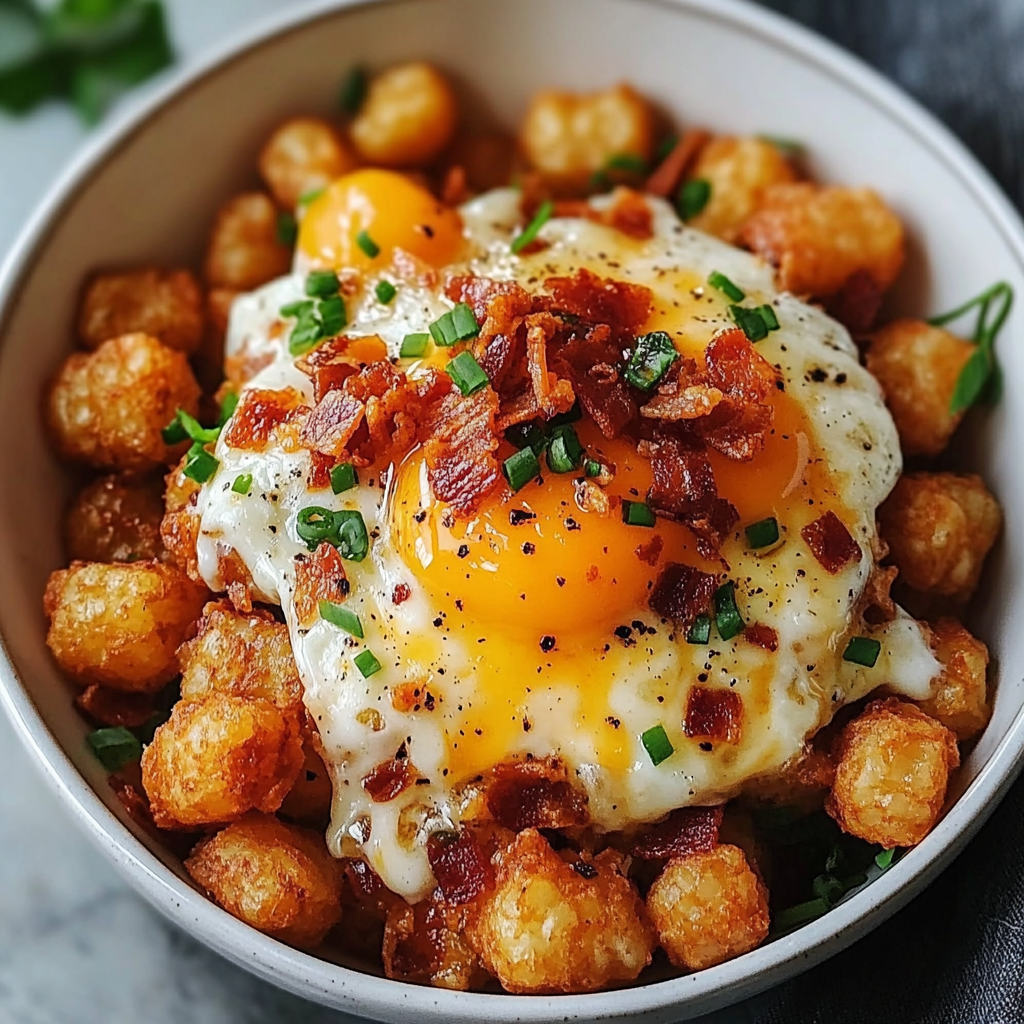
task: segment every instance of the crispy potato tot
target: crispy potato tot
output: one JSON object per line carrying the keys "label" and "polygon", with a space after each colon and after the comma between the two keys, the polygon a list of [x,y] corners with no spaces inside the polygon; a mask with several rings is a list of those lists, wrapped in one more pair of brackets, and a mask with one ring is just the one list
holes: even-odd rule
{"label": "crispy potato tot", "polygon": [[883,292],[894,282],[904,262],[904,231],[900,221],[874,191],[834,186],[826,187],[805,183],[773,184],[762,193],[757,209],[739,231],[739,240],[778,268],[776,277],[779,287],[799,295],[823,298],[835,294],[855,272],[865,271]]}
{"label": "crispy potato tot", "polygon": [[48,424],[59,456],[106,470],[145,471],[169,464],[182,452],[184,445],[168,448],[160,433],[175,416],[179,406],[193,415],[197,414],[200,391],[184,354],[170,349],[146,334],[130,334],[104,342],[92,353],[75,353],[65,360],[51,385],[47,405]]}
{"label": "crispy potato tot", "polygon": [[165,513],[160,526],[162,542],[172,561],[192,579],[198,581],[202,579],[198,566],[197,545],[200,526],[200,519],[196,507],[200,485],[183,474],[184,458],[165,478]]}
{"label": "crispy potato tot", "polygon": [[64,525],[65,548],[70,561],[105,562],[130,562],[165,558],[166,554],[160,536],[160,528],[164,507],[159,479],[116,475],[97,478],[74,497],[65,514]]}
{"label": "crispy potato tot", "polygon": [[351,139],[360,157],[367,163],[387,167],[422,168],[428,166],[453,139],[458,116],[457,101],[449,83],[439,71],[427,63],[415,62],[390,68],[370,81],[365,101],[350,126]]}
{"label": "crispy potato tot", "polygon": [[708,203],[700,213],[689,221],[689,225],[717,236],[731,243],[735,240],[742,225],[758,207],[765,191],[769,186],[795,181],[796,175],[792,165],[775,144],[752,137],[719,137],[710,141],[701,151],[688,177],[708,181],[711,187]]}
{"label": "crispy potato tot", "polygon": [[986,678],[989,655],[985,644],[971,635],[961,624],[952,619],[942,619],[933,628],[933,651],[944,667],[932,698],[918,704],[920,709],[956,734],[957,740],[966,740],[980,732],[987,724],[991,713]]}
{"label": "crispy potato tot", "polygon": [[710,850],[670,860],[652,886],[647,899],[647,908],[657,930],[659,941],[674,965],[689,970],[700,970],[726,961],[753,949],[766,938],[769,928],[768,892],[739,847],[725,844]]}
{"label": "crispy potato tot", "polygon": [[162,828],[190,828],[233,821],[252,809],[270,813],[277,811],[304,763],[299,725],[295,716],[285,714],[269,701],[243,698],[214,690],[202,702],[180,701],[173,709],[170,719],[156,730],[152,743],[145,748],[142,760],[142,778],[156,824]]}
{"label": "crispy potato tot", "polygon": [[289,271],[292,252],[279,241],[277,231],[278,211],[269,197],[263,193],[253,192],[238,195],[226,203],[219,211],[209,239],[205,264],[205,277],[211,288],[249,291]]}
{"label": "crispy potato tot", "polygon": [[1002,517],[1000,506],[977,475],[920,472],[903,475],[878,513],[881,535],[890,546],[890,558],[898,568],[902,581],[918,592],[952,597],[965,602],[978,584],[984,561],[1000,532]]}
{"label": "crispy potato tot", "polygon": [[950,414],[950,405],[956,382],[964,366],[975,349],[972,344],[941,328],[913,319],[899,319],[883,327],[872,336],[866,356],[866,367],[879,382],[898,430],[903,450],[907,455],[938,455],[943,451],[965,413]]}
{"label": "crispy potato tot", "polygon": [[182,646],[178,653],[182,675],[181,694],[183,701],[201,701],[216,690],[239,697],[263,699],[275,704],[283,711],[297,715],[302,709],[302,687],[294,660],[287,627],[266,611],[255,610],[246,615],[238,615],[227,601],[214,601],[205,606],[196,637]]}
{"label": "crispy potato tot", "polygon": [[750,780],[744,787],[744,796],[755,802],[798,808],[808,812],[820,808],[832,784],[834,777],[834,767],[827,754],[810,746],[806,746],[803,751],[788,760],[775,772]]}
{"label": "crispy potato tot", "polygon": [[204,327],[203,295],[198,282],[190,270],[146,269],[98,275],[91,280],[83,297],[78,326],[80,340],[86,348],[94,349],[109,339],[132,333],[142,333],[154,337],[169,348],[188,353],[194,352],[200,344]]}
{"label": "crispy potato tot", "polygon": [[330,817],[333,794],[333,788],[330,774],[320,755],[313,747],[314,739],[304,744],[304,763],[293,786],[285,798],[280,808],[280,814],[288,819],[312,826],[325,827]]}
{"label": "crispy potato tot", "polygon": [[209,593],[174,567],[154,560],[121,564],[74,562],[69,569],[51,573],[44,597],[44,610],[50,621],[47,643],[62,671],[81,685],[97,683],[112,689],[134,692],[155,692],[177,675],[176,647],[194,634],[196,620]]}
{"label": "crispy potato tot", "polygon": [[534,828],[520,832],[511,846],[497,857],[496,886],[469,925],[469,939],[489,971],[512,993],[572,993],[594,991],[614,982],[631,981],[650,963],[655,942],[654,933],[634,885],[620,873],[621,856],[610,850],[579,864],[579,871],[557,854]]}
{"label": "crispy potato tot", "polygon": [[258,930],[296,947],[315,947],[341,918],[342,872],[340,863],[331,857],[320,834],[252,812],[215,835],[200,842],[184,864],[192,877],[224,910]]}
{"label": "crispy potato tot", "polygon": [[944,802],[950,771],[960,764],[955,734],[912,704],[892,698],[872,702],[843,729],[836,746],[836,778],[825,808],[844,831],[887,848],[913,846],[920,842],[935,824]]}
{"label": "crispy potato tot", "polygon": [[558,189],[568,192],[581,192],[586,190],[593,175],[605,168],[612,157],[627,155],[649,160],[653,148],[654,115],[648,102],[627,85],[621,84],[601,92],[582,94],[543,90],[533,97],[519,132],[520,147],[528,162]]}
{"label": "crispy potato tot", "polygon": [[294,209],[304,194],[323,187],[336,178],[355,169],[358,163],[337,130],[327,120],[311,117],[289,119],[275,130],[264,146],[259,156],[259,171],[277,204],[287,209]]}

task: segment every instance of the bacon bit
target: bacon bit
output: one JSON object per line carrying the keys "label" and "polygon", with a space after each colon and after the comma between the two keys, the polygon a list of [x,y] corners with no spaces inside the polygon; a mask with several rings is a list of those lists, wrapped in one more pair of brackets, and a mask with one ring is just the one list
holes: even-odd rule
{"label": "bacon bit", "polygon": [[493,888],[495,880],[490,862],[474,836],[469,830],[463,829],[458,832],[433,832],[428,836],[426,848],[429,863],[446,902],[452,905],[461,905],[469,902],[488,889]]}
{"label": "bacon bit", "polygon": [[673,620],[681,629],[687,629],[708,608],[718,584],[718,578],[714,575],[703,572],[685,564],[670,562],[663,569],[649,598],[649,605],[653,611],[665,618]]}
{"label": "bacon bit", "polygon": [[639,560],[653,567],[657,562],[663,549],[663,537],[659,534],[655,534],[649,542],[638,545],[635,549],[635,553]]}
{"label": "bacon bit", "polygon": [[590,820],[587,795],[571,784],[564,764],[555,757],[525,761],[505,762],[494,769],[486,791],[487,807],[494,820],[504,827],[519,832],[528,828],[563,828],[588,824]]}
{"label": "bacon bit", "polygon": [[331,486],[330,472],[336,464],[336,460],[315,451],[310,451],[310,467],[306,479],[307,487],[312,490],[324,490]]}
{"label": "bacon bit", "polygon": [[684,722],[684,732],[688,737],[714,740],[734,744],[739,742],[742,734],[743,701],[739,694],[730,689],[714,689],[695,685],[689,692]]}
{"label": "bacon bit", "polygon": [[538,409],[547,419],[571,409],[575,401],[575,394],[568,380],[561,379],[547,369],[547,346],[558,326],[556,318],[549,313],[530,314],[525,319],[528,368]]}
{"label": "bacon bit", "polygon": [[386,918],[388,911],[400,901],[400,897],[391,892],[371,866],[361,859],[347,859],[342,862],[342,870],[352,895],[360,907],[382,920]]}
{"label": "bacon bit", "polygon": [[428,711],[433,709],[435,701],[426,684],[422,682],[409,681],[392,688],[390,697],[393,708],[401,713],[407,713],[422,707],[426,707]]}
{"label": "bacon bit", "polygon": [[854,337],[859,337],[868,334],[874,325],[882,304],[883,292],[869,271],[862,268],[854,272],[846,281],[837,293],[831,297],[827,304],[827,312],[846,327]]}
{"label": "bacon bit", "polygon": [[84,715],[96,724],[108,726],[120,726],[131,728],[142,726],[153,716],[155,708],[155,694],[125,692],[104,687],[94,683],[90,685],[75,698],[75,704]]}
{"label": "bacon bit", "polygon": [[250,389],[243,392],[237,409],[224,436],[226,444],[235,448],[252,451],[263,451],[276,429],[295,418],[296,413],[305,412],[308,408],[304,403],[303,397],[296,389],[289,387],[280,390]]}
{"label": "bacon bit", "polygon": [[392,758],[382,762],[370,770],[361,780],[361,784],[374,802],[381,803],[390,801],[414,783],[416,773],[408,758]]}
{"label": "bacon bit", "polygon": [[890,589],[898,574],[897,566],[880,567],[876,563],[868,579],[858,605],[860,616],[871,625],[880,625],[893,621],[896,614],[896,606],[890,594]]}
{"label": "bacon bit", "polygon": [[743,635],[746,640],[753,644],[773,653],[778,650],[779,640],[777,631],[772,627],[762,624],[752,624],[745,627]]}
{"label": "bacon bit", "polygon": [[597,581],[600,577],[600,571],[596,565],[590,565],[586,571],[586,580],[592,583]]}
{"label": "bacon bit", "polygon": [[383,341],[376,336],[353,338],[341,335],[326,341],[306,354],[296,362],[297,368],[312,380],[315,401],[319,402],[330,391],[342,386],[346,379],[373,363],[387,359],[387,348]]}
{"label": "bacon bit", "polygon": [[575,339],[560,349],[559,356],[583,408],[593,420],[606,438],[613,439],[619,436],[628,424],[637,417],[637,405],[614,365],[608,362],[594,362],[594,355],[588,340]]}
{"label": "bacon bit", "polygon": [[640,830],[633,840],[630,853],[643,861],[685,856],[695,853],[712,851],[718,842],[718,836],[723,816],[723,806],[709,807],[690,807],[678,809],[670,814],[663,822]]}
{"label": "bacon bit", "polygon": [[705,352],[708,380],[711,385],[719,388],[731,398],[747,403],[762,401],[776,388],[779,373],[757,350],[741,330],[734,328],[723,332],[712,339]]}
{"label": "bacon bit", "polygon": [[613,204],[604,214],[603,219],[605,223],[632,238],[643,241],[653,237],[653,227],[651,210],[642,196],[632,189],[621,188],[616,190],[615,200]]}
{"label": "bacon bit", "polygon": [[347,598],[349,587],[342,559],[337,549],[325,541],[312,554],[295,561],[295,580],[294,603],[299,627],[305,630],[319,619],[319,602],[324,599],[338,604]]}
{"label": "bacon bit", "polygon": [[250,347],[250,343],[246,341],[238,352],[226,356],[224,360],[224,376],[235,391],[254,377],[263,369],[275,361],[274,351],[266,350],[253,352]]}
{"label": "bacon bit", "polygon": [[[324,395],[304,424],[301,436],[303,444],[315,452],[338,459],[348,452],[350,443],[365,420],[365,405],[343,390],[333,390]],[[369,464],[365,459],[357,459],[353,451],[353,459],[360,467]]]}
{"label": "bacon bit", "polygon": [[819,562],[830,574],[835,575],[849,563],[860,559],[862,554],[861,548],[854,539],[847,528],[834,512],[830,510],[801,530],[801,536]]}
{"label": "bacon bit", "polygon": [[405,583],[399,583],[395,585],[392,594],[392,603],[399,606],[411,597],[411,589],[409,585]]}
{"label": "bacon bit", "polygon": [[252,595],[253,581],[247,566],[235,550],[231,550],[228,554],[218,554],[217,574],[223,583],[229,599],[236,610],[245,615],[252,611]]}
{"label": "bacon bit", "polygon": [[640,409],[641,417],[671,421],[692,420],[709,416],[725,397],[720,389],[698,384],[688,384],[677,377],[659,385],[656,395]]}
{"label": "bacon bit", "polygon": [[445,175],[441,191],[441,200],[445,205],[454,207],[460,205],[470,198],[466,170],[462,165],[454,165],[449,168]]}
{"label": "bacon bit", "polygon": [[706,419],[697,422],[697,432],[708,445],[727,457],[737,461],[750,461],[762,450],[774,418],[774,411],[771,406],[754,404],[739,406],[727,399],[718,408],[723,414],[718,418],[714,412]]}
{"label": "bacon bit", "polygon": [[436,497],[448,503],[457,515],[467,517],[473,514],[487,495],[501,484],[501,467],[494,455],[498,445],[495,423],[498,401],[497,396],[491,388],[485,388],[467,397],[452,391],[432,409],[425,427],[426,438],[423,448],[431,486]]}
{"label": "bacon bit", "polygon": [[556,277],[545,280],[545,287],[551,296],[548,308],[576,315],[593,324],[607,324],[614,330],[633,333],[640,329],[648,318],[653,305],[653,295],[648,287],[602,278],[587,269],[580,268],[572,277]]}
{"label": "bacon bit", "polygon": [[611,509],[611,498],[592,480],[584,478],[574,480],[574,492],[576,505],[583,512],[592,513],[602,516],[607,516]]}
{"label": "bacon bit", "polygon": [[665,198],[672,196],[681,182],[685,173],[700,151],[711,138],[710,133],[703,129],[696,128],[685,132],[670,152],[649,177],[644,188],[647,193]]}
{"label": "bacon bit", "polygon": [[[455,303],[464,302],[471,306],[475,316],[482,325],[490,315],[501,321],[524,316],[531,311],[532,301],[527,292],[516,282],[502,281],[471,275],[453,275],[445,284],[445,295]],[[503,304],[493,307],[492,303],[503,298],[511,300],[511,305]]]}

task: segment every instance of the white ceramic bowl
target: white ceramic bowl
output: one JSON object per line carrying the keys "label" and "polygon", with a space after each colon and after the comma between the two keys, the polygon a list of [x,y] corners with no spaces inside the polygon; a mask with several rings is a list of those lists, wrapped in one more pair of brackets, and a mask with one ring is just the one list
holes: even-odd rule
{"label": "white ceramic bowl", "polygon": [[697,974],[617,992],[549,998],[454,993],[386,981],[291,950],[236,921],[193,890],[178,863],[128,821],[83,742],[86,729],[45,650],[41,597],[48,572],[62,564],[57,525],[69,483],[47,450],[37,409],[44,381],[71,346],[73,313],[81,281],[95,266],[197,261],[212,214],[225,196],[253,181],[256,149],[271,127],[290,114],[330,108],[341,74],[357,60],[375,67],[418,56],[434,61],[457,75],[472,113],[514,124],[532,90],[543,85],[589,88],[626,78],[683,122],[742,132],[766,132],[807,141],[813,171],[826,181],[873,184],[894,205],[909,227],[913,252],[892,309],[921,312],[952,306],[1002,277],[1024,296],[1024,234],[1015,212],[970,155],[934,120],[867,68],[809,33],[755,7],[725,0],[396,0],[326,3],[279,17],[180,77],[148,103],[99,135],[56,185],[0,271],[0,572],[2,701],[29,748],[74,817],[143,895],[184,929],[243,967],[310,999],[382,1020],[439,1022],[634,1019],[675,1021],[748,996],[833,954],[893,913],[942,869],[980,825],[1014,777],[1024,749],[1020,714],[1024,668],[1024,575],[1021,570],[1024,521],[1014,512],[1024,503],[1024,348],[1012,343],[1024,330],[1024,311],[1019,304],[1006,328],[1001,353],[1007,393],[998,409],[975,416],[959,454],[964,464],[982,471],[1011,514],[974,626],[992,647],[998,685],[992,722],[964,763],[950,811],[927,839],[876,882],[821,919],[734,961]]}

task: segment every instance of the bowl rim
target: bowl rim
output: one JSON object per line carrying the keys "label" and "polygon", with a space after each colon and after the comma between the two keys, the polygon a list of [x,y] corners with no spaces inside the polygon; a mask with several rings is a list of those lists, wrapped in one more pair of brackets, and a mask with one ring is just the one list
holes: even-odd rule
{"label": "bowl rim", "polygon": [[[503,1021],[592,1020],[669,1012],[702,1013],[757,993],[839,952],[901,908],[947,866],[990,815],[1024,764],[1024,707],[1019,709],[989,759],[933,831],[885,874],[816,921],[736,959],[694,974],[610,992],[542,997],[460,992],[420,987],[347,968],[281,944],[231,917],[184,882],[138,839],[100,799],[52,735],[22,683],[4,640],[0,635],[0,701],[31,758],[85,834],[113,861],[131,886],[172,921],[234,963],[298,995],[376,1019],[399,1020],[411,1008],[436,1021]],[[647,5],[692,13],[753,37],[815,67],[867,101],[922,144],[972,193],[1024,272],[1024,224],[1006,196],[967,148],[927,110],[863,61],[801,25],[746,0],[643,0]],[[233,62],[319,20],[371,5],[412,3],[416,0],[318,0],[264,17],[210,49],[114,117],[85,143],[48,189],[0,265],[0,338],[22,287],[64,209],[74,202],[78,192],[157,114]]]}

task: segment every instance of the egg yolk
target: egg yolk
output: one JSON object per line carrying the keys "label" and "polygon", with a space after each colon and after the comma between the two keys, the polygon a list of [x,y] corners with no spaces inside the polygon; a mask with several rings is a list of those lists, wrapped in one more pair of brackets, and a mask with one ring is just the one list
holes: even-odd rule
{"label": "egg yolk", "polygon": [[397,172],[365,168],[337,179],[309,204],[301,221],[298,243],[299,250],[314,268],[353,268],[367,272],[388,266],[398,248],[435,268],[455,262],[462,244],[462,221],[457,211],[444,205],[428,191]]}

